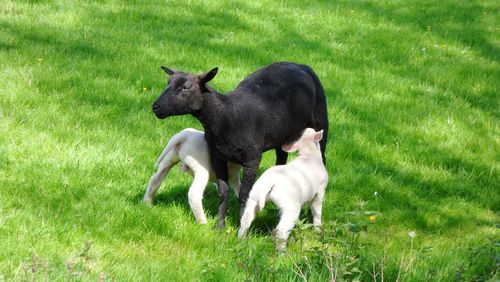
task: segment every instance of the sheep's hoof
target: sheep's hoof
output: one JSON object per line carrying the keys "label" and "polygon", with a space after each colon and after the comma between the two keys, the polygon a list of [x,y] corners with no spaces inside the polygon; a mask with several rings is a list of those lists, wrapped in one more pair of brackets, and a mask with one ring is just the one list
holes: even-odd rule
{"label": "sheep's hoof", "polygon": [[225,221],[218,221],[217,225],[217,229],[220,230],[224,229],[225,227]]}
{"label": "sheep's hoof", "polygon": [[153,204],[153,200],[149,198],[145,198],[144,200],[143,198],[143,203],[144,203],[149,206],[152,206]]}

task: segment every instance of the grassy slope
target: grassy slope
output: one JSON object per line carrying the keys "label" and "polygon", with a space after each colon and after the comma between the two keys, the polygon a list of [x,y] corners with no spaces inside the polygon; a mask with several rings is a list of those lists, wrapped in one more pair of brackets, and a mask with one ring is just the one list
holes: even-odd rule
{"label": "grassy slope", "polygon": [[[174,171],[160,191],[156,207],[148,208],[139,202],[157,156],[170,136],[186,127],[201,128],[197,121],[187,116],[158,121],[149,107],[165,85],[165,77],[159,68],[161,64],[198,73],[219,65],[221,71],[211,85],[222,91],[229,91],[248,73],[273,61],[290,60],[309,64],[318,73],[327,91],[331,124],[328,149],[330,181],[324,209],[324,221],[336,220],[346,211],[355,210],[357,201],[369,200],[368,208],[384,214],[370,228],[366,261],[379,261],[387,247],[386,279],[396,277],[402,249],[408,244],[407,231],[416,230],[415,249],[417,256],[413,272],[406,275],[409,280],[454,279],[458,270],[474,278],[492,270],[491,259],[471,251],[499,236],[499,151],[499,6],[495,1],[385,2],[343,1],[288,4],[233,2],[126,2],[99,1],[89,4],[58,1],[5,2],[0,9],[0,280],[29,278],[35,265],[53,279],[65,278],[69,268],[81,269],[82,257],[77,256],[87,240],[93,243],[83,276],[141,280],[170,278],[242,280],[247,274],[240,261],[249,261],[251,253],[272,257],[272,243],[266,227],[277,222],[272,207],[256,224],[263,231],[244,243],[236,240],[237,204],[232,197],[228,229],[222,234],[214,230],[217,201],[213,186],[207,189],[205,206],[212,219],[207,227],[195,224],[186,200],[189,177]],[[282,279],[298,278],[291,269],[300,256],[295,239],[290,240],[290,256],[283,259]],[[272,166],[274,156],[266,153],[262,168]]]}

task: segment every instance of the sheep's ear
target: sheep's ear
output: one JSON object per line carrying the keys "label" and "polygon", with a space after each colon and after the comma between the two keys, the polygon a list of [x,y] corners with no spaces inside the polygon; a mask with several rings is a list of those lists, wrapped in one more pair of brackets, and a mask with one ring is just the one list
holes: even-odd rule
{"label": "sheep's ear", "polygon": [[176,73],[176,71],[164,66],[161,66],[161,67],[168,75],[172,75]]}
{"label": "sheep's ear", "polygon": [[199,76],[199,77],[201,84],[205,84],[214,78],[218,71],[218,67],[216,67],[214,68],[208,72]]}
{"label": "sheep's ear", "polygon": [[298,149],[296,145],[296,143],[291,143],[293,144],[285,144],[281,147],[283,151],[290,153],[293,152],[297,151]]}
{"label": "sheep's ear", "polygon": [[321,130],[317,132],[316,131],[313,137],[314,142],[320,142],[318,141],[322,140],[323,136],[323,130]]}

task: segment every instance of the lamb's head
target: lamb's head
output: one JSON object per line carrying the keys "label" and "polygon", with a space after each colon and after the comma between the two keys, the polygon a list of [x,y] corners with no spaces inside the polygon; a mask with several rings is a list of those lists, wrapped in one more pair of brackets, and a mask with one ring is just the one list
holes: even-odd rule
{"label": "lamb's head", "polygon": [[294,152],[298,150],[299,154],[305,151],[316,151],[320,152],[320,147],[319,142],[323,137],[323,129],[317,132],[311,128],[306,128],[298,140],[290,144],[286,144],[282,146],[282,150],[286,152]]}
{"label": "lamb's head", "polygon": [[152,108],[156,116],[161,119],[165,118],[169,116],[189,114],[196,112],[202,107],[203,99],[203,93],[208,92],[208,89],[206,85],[217,73],[218,68],[215,68],[204,74],[198,75],[176,71],[162,66],[162,68],[169,76],[167,87],[160,96],[153,104]]}

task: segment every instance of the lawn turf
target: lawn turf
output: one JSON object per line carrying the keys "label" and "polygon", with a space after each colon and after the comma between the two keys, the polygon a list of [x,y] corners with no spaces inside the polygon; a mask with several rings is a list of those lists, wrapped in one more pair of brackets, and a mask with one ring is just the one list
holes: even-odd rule
{"label": "lawn turf", "polygon": [[[242,1],[5,1],[0,6],[0,280],[114,280],[124,281],[271,280],[324,280],[332,277],[324,254],[332,254],[339,279],[382,280],[431,281],[498,279],[500,183],[499,101],[500,5],[495,1],[296,1],[292,2],[260,1],[255,3]],[[355,220],[348,216],[353,211],[379,211],[359,236],[344,232],[329,235],[338,243],[314,249],[315,239],[302,239],[301,232],[293,232],[286,257],[273,253],[272,230],[277,221],[277,212],[271,205],[258,217],[249,240],[236,240],[238,207],[235,195],[231,195],[227,227],[222,233],[215,229],[218,198],[212,183],[206,190],[204,205],[210,221],[206,226],[196,224],[187,203],[187,189],[192,178],[174,169],[161,187],[152,208],[140,202],[157,157],[170,137],[186,127],[203,128],[191,115],[156,120],[150,106],[167,84],[161,65],[200,74],[218,65],[220,71],[210,85],[221,92],[227,92],[252,71],[276,61],[293,61],[310,65],[320,77],[327,95],[330,124],[327,161],[330,180],[325,198],[323,220],[328,224],[362,223],[365,212]],[[265,153],[260,172],[274,163],[273,152]],[[416,231],[412,247],[409,231]],[[304,211],[305,222],[310,222],[310,216]]]}

